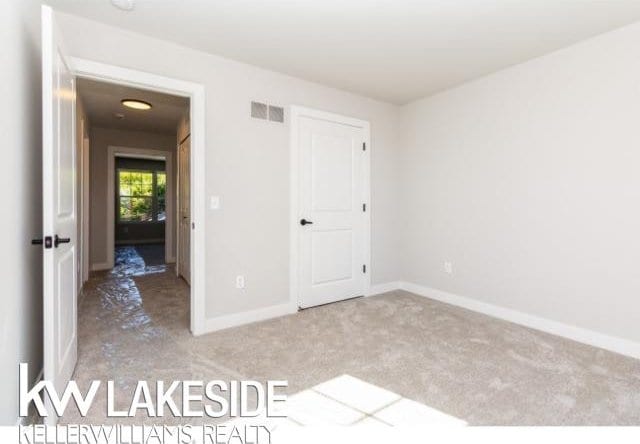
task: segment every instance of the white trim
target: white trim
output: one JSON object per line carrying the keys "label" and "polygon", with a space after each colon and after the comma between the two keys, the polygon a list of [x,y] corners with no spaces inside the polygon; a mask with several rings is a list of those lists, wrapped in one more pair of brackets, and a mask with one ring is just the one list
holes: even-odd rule
{"label": "white trim", "polygon": [[364,278],[363,296],[370,294],[372,268],[371,259],[371,193],[370,170],[371,148],[370,125],[367,121],[332,113],[299,106],[291,106],[290,111],[290,194],[289,198],[290,208],[289,241],[290,247],[289,258],[289,303],[294,307],[299,307],[299,229],[298,222],[300,218],[298,197],[299,193],[299,159],[298,130],[300,117],[309,117],[343,124],[361,128],[366,146],[364,161],[363,176],[364,183],[363,192],[363,199],[367,206],[367,211],[363,213],[364,221],[364,258],[367,268]]}
{"label": "white trim", "polygon": [[115,158],[119,156],[126,157],[145,158],[165,161],[165,167],[167,187],[165,233],[165,258],[170,257],[173,243],[173,236],[174,216],[173,207],[174,203],[173,174],[173,154],[169,151],[158,150],[142,148],[137,148],[117,146],[108,146],[107,179],[107,261],[113,269],[114,263],[115,231],[115,195],[116,191],[115,180]]}
{"label": "white trim", "polygon": [[295,314],[298,310],[298,306],[287,303],[270,306],[254,310],[226,315],[207,319],[205,330],[201,333],[207,333],[243,325],[291,314]]}
{"label": "white trim", "polygon": [[91,264],[91,271],[95,271],[110,270],[112,267],[113,269],[112,265],[107,262],[103,262],[101,263],[97,263]]}
{"label": "white trim", "polygon": [[368,293],[364,296],[370,296],[377,295],[393,291],[400,289],[401,283],[402,282],[397,281],[385,283],[372,285],[369,289]]}
{"label": "white trim", "polygon": [[193,225],[191,233],[191,245],[201,247],[191,249],[191,283],[190,325],[192,334],[199,334],[205,331],[205,284],[205,230],[205,141],[206,122],[205,109],[205,90],[203,85],[130,69],[79,58],[70,58],[69,62],[76,75],[80,77],[126,85],[190,98],[190,104],[191,166],[191,218]]}
{"label": "white trim", "polygon": [[[82,173],[81,194],[82,224],[81,228],[82,248],[82,285],[89,279],[90,263],[90,186],[90,139],[83,134],[81,148],[82,156],[81,175]],[[87,127],[85,120],[83,119],[84,125],[83,132]]]}
{"label": "white trim", "polygon": [[[77,276],[77,296],[81,293],[82,288],[84,284],[84,259],[86,255],[85,248],[83,225],[85,206],[83,201],[84,193],[84,165],[85,161],[84,156],[84,138],[85,118],[84,116],[79,119],[79,129],[76,123],[76,134],[73,135],[76,139],[76,160],[75,166],[76,170],[76,180],[75,184],[76,192],[76,203],[77,207],[76,214],[77,219],[76,223],[77,245],[77,266],[76,270]],[[79,99],[76,91],[76,122],[78,119],[77,103]],[[79,133],[81,136],[81,141],[77,139]]]}
{"label": "white trim", "polygon": [[425,297],[460,307],[534,329],[621,354],[635,358],[640,359],[640,343],[626,339],[612,336],[587,329],[540,317],[515,310],[483,302],[443,291],[407,282],[399,282],[400,289]]}

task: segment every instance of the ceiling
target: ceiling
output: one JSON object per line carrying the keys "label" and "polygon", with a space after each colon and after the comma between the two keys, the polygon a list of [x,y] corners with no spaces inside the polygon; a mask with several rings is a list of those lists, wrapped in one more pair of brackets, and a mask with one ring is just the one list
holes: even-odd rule
{"label": "ceiling", "polygon": [[136,0],[134,11],[125,12],[112,6],[109,0],[48,0],[58,9],[102,22],[280,72],[387,101],[400,104],[440,91],[481,76],[550,52],[595,35],[640,20],[640,0],[297,0]]}
{"label": "ceiling", "polygon": [[[130,130],[147,131],[172,134],[176,133],[179,120],[188,111],[189,103],[187,98],[179,97],[141,89],[79,78],[77,82],[77,92],[83,103],[87,115],[92,125],[100,127]],[[121,105],[121,99],[131,98],[145,101],[152,104],[152,108],[146,111],[130,109]],[[116,117],[117,114],[123,115],[123,119]]]}

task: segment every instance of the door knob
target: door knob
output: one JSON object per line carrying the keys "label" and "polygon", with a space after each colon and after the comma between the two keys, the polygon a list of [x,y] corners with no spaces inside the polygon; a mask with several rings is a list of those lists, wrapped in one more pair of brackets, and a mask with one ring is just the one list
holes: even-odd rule
{"label": "door knob", "polygon": [[300,225],[304,226],[308,224],[313,224],[313,222],[311,221],[309,221],[303,218],[303,219],[300,220]]}
{"label": "door knob", "polygon": [[50,236],[45,236],[44,238],[40,238],[32,239],[31,242],[32,245],[44,245],[44,249],[48,249],[52,248],[52,237]]}
{"label": "door knob", "polygon": [[66,243],[68,243],[72,240],[69,238],[62,238],[57,235],[55,235],[54,240],[54,247],[57,248],[59,244]]}

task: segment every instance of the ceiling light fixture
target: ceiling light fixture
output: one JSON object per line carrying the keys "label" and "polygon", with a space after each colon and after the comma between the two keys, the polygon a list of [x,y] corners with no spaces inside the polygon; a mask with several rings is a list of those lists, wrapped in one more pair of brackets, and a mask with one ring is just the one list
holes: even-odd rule
{"label": "ceiling light fixture", "polygon": [[132,11],[135,7],[135,5],[134,0],[111,0],[112,5],[115,7],[124,11]]}
{"label": "ceiling light fixture", "polygon": [[121,100],[122,105],[127,107],[130,108],[138,110],[148,110],[152,108],[152,105],[149,103],[141,100],[135,99],[125,99]]}

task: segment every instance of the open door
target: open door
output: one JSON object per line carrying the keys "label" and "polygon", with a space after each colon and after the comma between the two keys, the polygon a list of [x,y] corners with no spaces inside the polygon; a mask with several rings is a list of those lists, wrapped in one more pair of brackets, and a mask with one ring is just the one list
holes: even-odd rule
{"label": "open door", "polygon": [[[77,225],[75,123],[75,78],[67,62],[55,22],[53,10],[49,7],[42,6],[42,40],[43,156],[43,276],[44,367],[44,379],[53,383],[60,394],[72,376],[77,359],[77,252],[76,243]],[[47,401],[49,415],[46,422],[51,425],[57,423],[57,417]]]}
{"label": "open door", "polygon": [[190,268],[190,250],[191,222],[190,199],[190,136],[187,136],[179,146],[178,151],[178,190],[179,196],[178,201],[179,209],[178,256],[177,273],[190,285]]}

